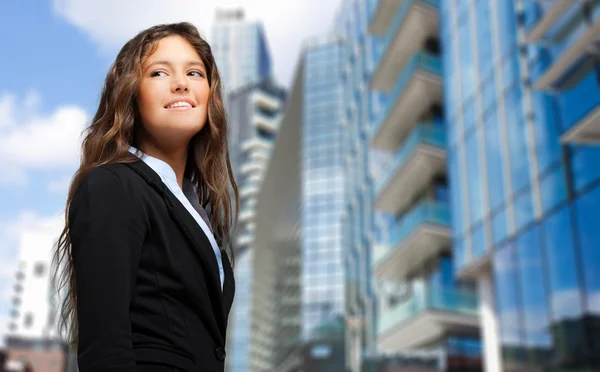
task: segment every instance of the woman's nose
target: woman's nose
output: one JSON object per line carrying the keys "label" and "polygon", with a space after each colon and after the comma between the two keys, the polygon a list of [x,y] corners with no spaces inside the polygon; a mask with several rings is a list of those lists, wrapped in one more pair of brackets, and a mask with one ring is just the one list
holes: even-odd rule
{"label": "woman's nose", "polygon": [[188,86],[187,81],[183,78],[179,77],[175,77],[172,86],[172,92],[188,91]]}

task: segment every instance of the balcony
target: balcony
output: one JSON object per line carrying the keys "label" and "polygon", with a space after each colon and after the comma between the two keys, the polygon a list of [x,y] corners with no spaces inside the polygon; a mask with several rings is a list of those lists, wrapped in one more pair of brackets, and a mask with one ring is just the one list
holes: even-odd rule
{"label": "balcony", "polygon": [[260,112],[255,112],[253,116],[253,122],[255,127],[262,129],[268,132],[275,132],[278,127],[278,118],[275,116],[268,116]]}
{"label": "balcony", "polygon": [[442,102],[442,90],[441,63],[439,57],[419,52],[412,57],[388,98],[387,104],[381,113],[371,132],[371,145],[375,148],[391,151],[397,147],[410,131],[417,120],[433,105]]}
{"label": "balcony", "polygon": [[243,142],[241,147],[243,151],[256,150],[262,151],[266,151],[266,152],[270,151],[273,145],[272,141],[256,137],[253,137]]}
{"label": "balcony", "polygon": [[[548,46],[549,50],[554,57],[554,63],[533,83],[536,89],[549,91],[567,89],[578,82],[580,78],[593,69],[596,63],[595,57],[593,51],[598,49],[600,45],[600,17],[598,17],[589,24],[583,19],[581,12],[575,12],[561,29],[560,32],[556,32],[556,36],[543,42]],[[569,9],[569,13],[573,13],[573,9]]]}
{"label": "balcony", "polygon": [[369,10],[369,22],[368,29],[369,33],[379,36],[384,36],[389,27],[392,22],[400,4],[402,3],[402,0],[372,0],[368,2]]}
{"label": "balcony", "polygon": [[478,301],[476,296],[472,293],[451,288],[429,287],[414,288],[409,297],[383,313],[379,320],[378,329],[378,345],[381,350],[396,351],[424,346],[435,341],[447,333],[454,333],[477,336],[479,324],[478,313]]}
{"label": "balcony", "polygon": [[405,143],[394,155],[388,171],[376,185],[375,192],[375,208],[380,211],[396,214],[406,209],[436,175],[440,175],[446,173],[446,130],[443,125],[418,124]]}
{"label": "balcony", "polygon": [[597,107],[590,112],[568,131],[561,136],[561,143],[584,144],[600,144],[600,107]]}
{"label": "balcony", "polygon": [[243,164],[240,168],[240,172],[243,174],[262,174],[266,169],[264,162],[260,161],[251,161]]}
{"label": "balcony", "polygon": [[450,220],[450,212],[447,204],[427,201],[420,204],[407,214],[391,228],[389,240],[389,249],[377,252],[373,260],[374,264],[374,275],[379,278],[394,281],[402,281],[410,274],[412,269],[423,266],[428,259],[437,256],[442,252],[450,250],[451,239]]}
{"label": "balcony", "polygon": [[245,222],[253,220],[255,216],[255,213],[254,208],[244,208],[244,209],[240,211],[239,216],[238,218],[240,222]]}
{"label": "balcony", "polygon": [[[371,84],[374,89],[387,92],[393,89],[394,84],[404,66],[412,55],[416,52],[423,49],[428,39],[437,39],[438,31],[438,16],[439,0],[403,0],[399,8],[395,13],[391,24],[379,46],[378,52],[374,57],[374,69]],[[388,2],[381,0],[380,5],[383,10],[382,3]]]}
{"label": "balcony", "polygon": [[547,0],[545,1],[541,1],[536,3],[541,14],[541,18],[529,29],[526,37],[528,42],[539,42],[543,37],[556,23],[560,17],[564,15],[566,11],[573,3],[569,1],[559,0]]}
{"label": "balcony", "polygon": [[242,250],[250,245],[254,242],[254,234],[252,233],[245,233],[238,236],[237,237],[237,245],[236,249],[238,250],[236,253],[240,254],[241,250]]}
{"label": "balcony", "polygon": [[240,190],[239,193],[239,197],[242,198],[253,196],[257,196],[258,195],[260,190],[258,185],[247,183],[249,184],[245,184]]}
{"label": "balcony", "polygon": [[280,109],[282,105],[280,100],[278,98],[270,96],[265,93],[260,91],[253,92],[254,103],[258,106],[262,107],[268,110],[275,111]]}

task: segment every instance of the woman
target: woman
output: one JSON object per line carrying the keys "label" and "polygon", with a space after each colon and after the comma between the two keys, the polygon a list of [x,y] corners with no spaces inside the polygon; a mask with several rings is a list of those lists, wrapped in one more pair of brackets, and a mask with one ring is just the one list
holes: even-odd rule
{"label": "woman", "polygon": [[[231,188],[237,205],[238,195],[229,160],[226,119],[221,94],[220,79],[210,47],[200,36],[196,28],[187,22],[153,27],[142,32],[125,44],[107,75],[99,106],[83,142],[81,164],[71,184],[66,209],[66,223],[55,253],[55,263],[62,268],[61,285],[67,285],[67,296],[62,308],[62,327],[69,327],[73,342],[77,347],[79,371],[224,371],[227,320],[234,296],[233,271],[227,253],[220,248],[229,242],[230,227],[234,225]],[[210,208],[210,219],[203,207]]]}

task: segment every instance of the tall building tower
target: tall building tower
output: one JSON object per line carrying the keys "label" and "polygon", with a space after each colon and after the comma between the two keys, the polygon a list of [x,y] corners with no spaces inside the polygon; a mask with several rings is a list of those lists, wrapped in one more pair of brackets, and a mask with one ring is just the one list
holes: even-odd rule
{"label": "tall building tower", "polygon": [[598,146],[600,89],[598,83],[598,40],[600,36],[600,1],[466,0],[443,0],[440,5],[445,91],[444,103],[448,125],[448,157],[452,202],[452,232],[455,268],[459,276],[476,278],[481,302],[480,313],[486,372],[536,370],[593,371],[600,365],[598,321],[600,314],[600,233],[596,223],[600,204],[600,150]]}
{"label": "tall building tower", "polygon": [[[335,356],[327,362],[343,367],[345,359],[345,336],[346,284],[345,254],[348,249],[348,226],[345,226],[346,197],[350,192],[347,188],[348,177],[347,158],[348,147],[343,105],[344,95],[342,73],[345,45],[342,38],[332,36],[308,42],[304,51],[305,65],[303,88],[304,100],[303,130],[302,137],[302,229],[302,331],[303,341],[319,350],[318,355],[331,353]],[[322,370],[315,361],[309,370]]]}
{"label": "tall building tower", "polygon": [[238,225],[235,232],[234,248],[236,253],[235,273],[236,277],[236,299],[229,318],[228,335],[227,370],[231,372],[240,372],[260,370],[260,358],[253,357],[258,349],[260,354],[262,338],[260,331],[252,327],[252,314],[259,314],[254,309],[253,298],[258,290],[252,283],[257,264],[254,253],[255,217],[255,208],[257,199],[278,127],[285,101],[285,90],[267,81],[256,83],[250,83],[231,92],[228,101],[228,113],[230,125],[237,127],[238,137],[232,141],[231,161],[235,178],[238,184],[240,196],[240,211]]}
{"label": "tall building tower", "polygon": [[264,329],[268,343],[263,356],[268,363],[261,371],[295,371],[299,369],[314,371],[343,370],[345,363],[345,321],[346,273],[344,263],[344,226],[346,165],[345,146],[342,122],[342,63],[344,44],[340,38],[330,37],[307,42],[302,52],[289,98],[256,208],[255,259],[259,268],[254,275],[254,286],[262,289],[254,301],[264,310],[251,321],[259,329]]}
{"label": "tall building tower", "polygon": [[224,92],[228,93],[251,82],[255,83],[272,77],[271,64],[271,56],[262,23],[246,21],[243,9],[222,10],[217,9],[215,21],[212,27],[210,44],[221,76]]}
{"label": "tall building tower", "polygon": [[303,88],[304,80],[304,60],[300,59],[268,163],[263,182],[260,188],[255,209],[255,219],[256,223],[253,246],[254,268],[252,275],[252,287],[256,289],[252,298],[252,305],[246,313],[246,321],[259,336],[260,342],[253,345],[251,367],[247,371],[258,372],[276,371],[281,372],[294,371],[301,366],[301,328],[302,324],[301,313],[302,299],[301,295],[302,267],[302,145],[304,102]]}
{"label": "tall building tower", "polygon": [[270,363],[262,370],[293,371],[300,369],[314,371],[360,370],[360,358],[368,343],[368,319],[373,310],[372,292],[369,292],[368,243],[370,220],[365,213],[368,196],[361,195],[368,177],[365,149],[361,149],[361,116],[347,116],[346,89],[358,89],[345,81],[352,79],[344,71],[348,50],[344,37],[328,36],[308,41],[303,49],[266,175],[259,194],[256,210],[255,260],[260,268],[255,272],[253,286],[262,290],[255,299],[264,311],[252,320],[256,327],[264,330],[269,342],[262,357]]}
{"label": "tall building tower", "polygon": [[374,118],[370,133],[370,143],[374,151],[382,155],[387,164],[375,181],[374,207],[387,223],[381,236],[381,248],[375,252],[373,262],[374,275],[378,284],[379,314],[377,325],[378,349],[387,353],[428,352],[440,354],[439,368],[446,371],[481,371],[481,358],[479,336],[478,302],[473,282],[459,278],[455,271],[455,257],[452,253],[452,217],[463,211],[459,206],[451,213],[447,174],[447,138],[452,135],[444,114],[443,65],[440,53],[439,26],[440,4],[439,0],[414,0],[392,1],[369,1],[367,14],[370,33],[375,37],[371,73],[370,87],[378,93],[374,96],[373,109]]}
{"label": "tall building tower", "polygon": [[9,322],[7,338],[44,339],[58,338],[57,329],[58,321],[56,303],[53,297],[54,288],[51,281],[51,252],[60,232],[58,224],[49,224],[34,229],[30,228],[23,230],[21,234],[18,266],[14,288],[13,308]]}
{"label": "tall building tower", "polygon": [[254,315],[260,316],[261,303],[256,304],[255,296],[260,296],[260,290],[254,283],[258,263],[254,252],[255,220],[255,209],[257,198],[285,102],[285,91],[272,80],[271,57],[262,23],[246,21],[242,9],[228,10],[217,10],[216,19],[211,32],[211,45],[222,79],[229,125],[229,151],[234,175],[240,192],[239,219],[233,242],[236,253],[236,263],[235,272],[237,285],[236,298],[229,320],[227,349],[228,355],[226,368],[230,372],[265,371],[263,357],[264,331],[253,326]]}

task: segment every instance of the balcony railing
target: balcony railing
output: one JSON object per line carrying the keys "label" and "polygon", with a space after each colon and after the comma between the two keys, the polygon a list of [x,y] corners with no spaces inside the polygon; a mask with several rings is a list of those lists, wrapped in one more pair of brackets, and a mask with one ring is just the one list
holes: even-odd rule
{"label": "balcony railing", "polygon": [[426,287],[414,291],[409,298],[383,313],[380,319],[378,327],[378,333],[381,334],[400,324],[425,312],[431,310],[449,312],[476,316],[478,313],[478,301],[477,297],[474,293],[453,288],[433,287]]}
{"label": "balcony railing", "polygon": [[379,44],[379,48],[376,49],[374,57],[373,66],[377,69],[382,60],[396,36],[398,30],[405,19],[411,7],[417,3],[429,6],[439,10],[439,0],[404,0],[394,18],[385,35]]}
{"label": "balcony railing", "polygon": [[399,221],[391,227],[389,236],[388,249],[376,251],[373,261],[376,265],[381,260],[386,260],[388,255],[393,254],[393,250],[398,249],[400,243],[412,234],[420,226],[426,224],[432,224],[444,227],[450,227],[451,219],[451,213],[447,204],[431,201],[426,201],[419,204]]}
{"label": "balcony railing", "polygon": [[389,122],[388,118],[399,103],[398,101],[417,71],[422,71],[439,77],[441,82],[442,65],[439,57],[423,52],[416,52],[413,56],[408,64],[404,69],[400,77],[397,81],[393,89],[387,98],[386,104],[376,120],[376,122],[371,131],[371,136],[374,137],[387,125],[404,125],[408,126],[414,124],[405,122]]}
{"label": "balcony railing", "polygon": [[418,146],[423,145],[433,146],[445,149],[446,143],[446,129],[441,122],[432,123],[422,123],[416,126],[412,133],[408,138],[400,149],[395,153],[389,166],[389,170],[378,182],[376,186],[376,195],[380,194],[389,182],[401,169],[404,164],[411,158]]}

